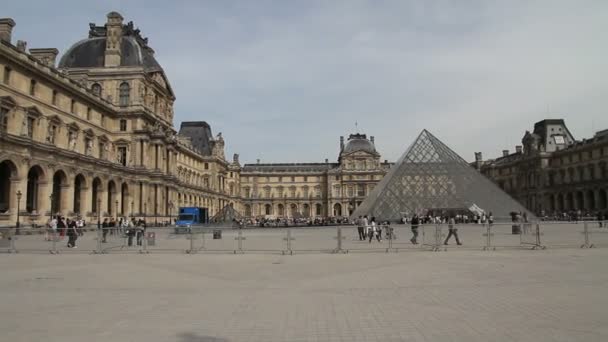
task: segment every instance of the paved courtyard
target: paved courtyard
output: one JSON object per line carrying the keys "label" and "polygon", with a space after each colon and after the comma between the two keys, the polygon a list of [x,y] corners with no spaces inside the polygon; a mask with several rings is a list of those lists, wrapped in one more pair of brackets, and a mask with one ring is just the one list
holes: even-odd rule
{"label": "paved courtyard", "polygon": [[179,342],[228,341],[608,341],[608,248],[587,249],[561,248],[542,250],[451,250],[439,253],[409,250],[397,253],[297,254],[292,256],[276,254],[201,254],[191,255],[171,253],[90,255],[86,253],[51,255],[21,253],[0,255],[0,329],[3,341],[175,341]]}

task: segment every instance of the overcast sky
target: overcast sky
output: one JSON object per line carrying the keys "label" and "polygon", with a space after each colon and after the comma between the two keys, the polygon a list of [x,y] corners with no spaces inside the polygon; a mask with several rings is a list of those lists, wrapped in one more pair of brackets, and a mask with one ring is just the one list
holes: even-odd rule
{"label": "overcast sky", "polygon": [[102,25],[108,12],[119,11],[127,21],[133,21],[148,38],[176,93],[175,126],[186,120],[206,120],[215,134],[221,131],[226,140],[227,154],[240,153],[242,162],[319,162],[337,160],[339,136],[353,133],[358,122],[359,131],[376,137],[376,146],[384,159],[396,160],[422,129],[426,128],[467,160],[472,160],[474,151],[482,151],[485,158],[498,157],[503,149],[513,150],[536,121],[546,118],[564,118],[576,139],[591,137],[595,131],[608,128],[608,1],[404,1],[123,1],[66,1],[54,0],[34,5],[31,1],[8,1],[2,5],[0,17],[11,17],[17,22],[12,39],[28,40],[28,47],[56,47],[63,53],[72,43],[87,37],[89,21]]}

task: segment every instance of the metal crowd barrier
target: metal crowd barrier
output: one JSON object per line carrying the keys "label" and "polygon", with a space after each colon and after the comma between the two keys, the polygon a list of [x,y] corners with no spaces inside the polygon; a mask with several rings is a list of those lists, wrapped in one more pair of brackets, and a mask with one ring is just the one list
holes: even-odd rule
{"label": "metal crowd barrier", "polygon": [[415,251],[443,251],[463,249],[494,250],[499,249],[538,249],[567,247],[594,248],[608,247],[608,221],[552,222],[544,221],[530,223],[458,224],[453,226],[461,244],[450,236],[449,224],[422,224],[418,226],[417,241],[413,240],[414,233],[410,225],[396,225],[382,226],[382,232],[379,236],[361,235],[357,226],[249,228],[192,227],[181,232],[172,227],[154,227],[122,229],[117,227],[103,228],[89,227],[82,235],[76,237],[75,246],[68,246],[70,239],[64,230],[59,229],[55,231],[45,228],[8,227],[0,228],[0,253],[49,253],[53,254],[92,253],[96,254],[177,252],[190,254],[205,253],[275,253],[279,254],[320,253],[384,252]]}

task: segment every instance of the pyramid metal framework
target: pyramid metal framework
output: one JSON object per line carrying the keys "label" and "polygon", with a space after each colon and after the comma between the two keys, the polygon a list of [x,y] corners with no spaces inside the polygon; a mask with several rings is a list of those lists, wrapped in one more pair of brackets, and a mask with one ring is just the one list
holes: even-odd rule
{"label": "pyramid metal framework", "polygon": [[424,215],[431,212],[435,215],[446,215],[465,212],[492,214],[496,221],[509,221],[511,212],[526,212],[529,218],[534,216],[495,184],[471,166],[466,161],[426,130],[423,130],[413,143],[355,211],[352,217],[363,215],[374,216],[379,220],[398,220],[405,216],[411,217],[413,214]]}
{"label": "pyramid metal framework", "polygon": [[234,226],[236,221],[242,220],[242,216],[231,205],[227,205],[223,208],[210,219],[210,223],[215,226]]}

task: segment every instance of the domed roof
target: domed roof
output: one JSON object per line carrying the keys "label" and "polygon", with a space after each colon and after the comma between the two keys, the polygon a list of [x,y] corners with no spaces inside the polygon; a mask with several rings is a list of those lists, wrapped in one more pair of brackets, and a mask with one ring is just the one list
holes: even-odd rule
{"label": "domed roof", "polygon": [[163,71],[160,65],[154,57],[154,51],[148,44],[148,39],[141,36],[139,29],[135,28],[132,20],[126,24],[122,24],[123,18],[118,12],[111,12],[107,16],[109,22],[103,26],[97,26],[93,23],[89,24],[89,31],[88,38],[77,42],[70,47],[61,58],[58,68],[91,68],[104,67],[104,63],[106,48],[106,43],[108,32],[110,26],[116,28],[117,25],[121,25],[119,32],[121,36],[120,49],[121,54],[120,59],[120,65],[125,67],[142,66],[148,72]]}
{"label": "domed roof", "polygon": [[[80,41],[71,46],[62,57],[59,63],[59,68],[89,68],[104,67],[104,60],[106,44],[106,37],[92,37]],[[162,71],[161,67],[154,57],[152,49],[144,45],[138,41],[138,37],[132,36],[123,36],[121,40],[121,62],[120,66],[143,66],[146,71]]]}
{"label": "domed roof", "polygon": [[351,134],[347,143],[342,152],[343,153],[350,153],[358,151],[362,151],[367,152],[373,154],[377,154],[374,144],[369,140],[367,138],[365,134]]}

